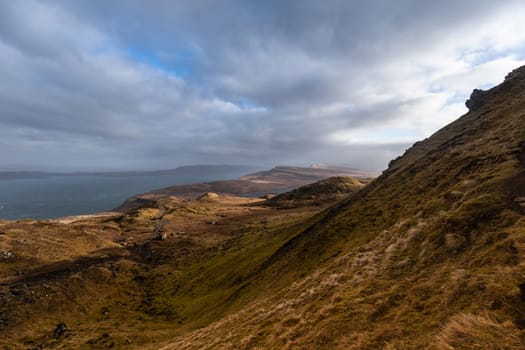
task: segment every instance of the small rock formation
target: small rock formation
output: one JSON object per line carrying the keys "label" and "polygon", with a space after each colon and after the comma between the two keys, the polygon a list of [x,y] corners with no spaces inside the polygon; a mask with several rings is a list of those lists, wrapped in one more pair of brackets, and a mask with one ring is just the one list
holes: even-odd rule
{"label": "small rock formation", "polygon": [[58,339],[62,337],[68,330],[68,328],[65,323],[61,322],[57,324],[53,332],[53,337],[56,339]]}
{"label": "small rock formation", "polygon": [[275,197],[277,195],[275,194],[266,194],[262,196],[259,198],[268,200]]}
{"label": "small rock formation", "polygon": [[207,192],[198,197],[199,200],[206,199],[213,199],[221,197],[216,193],[212,192]]}
{"label": "small rock formation", "polygon": [[25,292],[21,289],[17,287],[13,287],[10,289],[10,293],[14,296],[22,296],[24,293]]}
{"label": "small rock formation", "polygon": [[155,228],[153,234],[153,240],[157,240],[161,241],[167,239],[167,234],[163,232],[163,226],[161,222],[157,221],[155,224]]}
{"label": "small rock formation", "polygon": [[478,89],[474,89],[470,96],[470,97],[465,103],[466,107],[470,110],[468,111],[474,111],[479,109],[482,105],[485,100],[487,93],[487,91],[482,90]]}
{"label": "small rock formation", "polygon": [[17,261],[17,257],[15,253],[5,250],[4,251],[0,251],[0,260],[4,262],[13,262]]}
{"label": "small rock formation", "polygon": [[167,239],[168,234],[164,232],[164,225],[168,223],[170,221],[166,220],[162,220],[164,215],[165,214],[167,209],[163,206],[161,205],[159,208],[160,211],[158,216],[155,219],[155,226],[153,234],[153,240],[159,240],[161,241]]}
{"label": "small rock formation", "polygon": [[[478,89],[474,89],[469,99],[465,103],[466,107],[471,111],[478,110],[484,103],[488,97],[489,91],[486,91]],[[505,77],[504,84],[507,88],[510,88],[518,86],[522,86],[525,82],[525,65],[516,69],[511,72]]]}
{"label": "small rock formation", "polygon": [[523,213],[524,211],[525,213],[525,197],[518,197],[513,200],[520,206],[520,207]]}
{"label": "small rock formation", "polygon": [[524,80],[525,78],[525,65],[514,70],[507,74],[505,78],[505,82],[511,81],[514,80]]}

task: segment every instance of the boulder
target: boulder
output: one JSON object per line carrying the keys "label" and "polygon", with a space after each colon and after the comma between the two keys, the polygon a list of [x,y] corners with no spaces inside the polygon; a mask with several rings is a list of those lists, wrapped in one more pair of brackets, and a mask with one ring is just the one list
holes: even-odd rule
{"label": "boulder", "polygon": [[203,194],[197,199],[215,199],[220,197],[217,193],[211,192],[207,192]]}
{"label": "boulder", "polygon": [[465,103],[466,107],[470,110],[468,111],[474,111],[479,109],[483,104],[485,100],[487,95],[487,91],[482,90],[478,89],[474,89],[470,96],[470,97]]}
{"label": "boulder", "polygon": [[53,332],[53,337],[56,339],[58,339],[62,337],[68,330],[68,328],[65,323],[61,322],[57,324]]}

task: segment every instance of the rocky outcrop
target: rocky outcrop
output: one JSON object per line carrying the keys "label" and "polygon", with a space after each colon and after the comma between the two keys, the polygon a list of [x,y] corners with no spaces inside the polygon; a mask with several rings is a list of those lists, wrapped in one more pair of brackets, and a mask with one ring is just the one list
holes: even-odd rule
{"label": "rocky outcrop", "polygon": [[522,89],[525,85],[525,65],[512,71],[506,75],[503,83],[495,89],[494,88],[489,90],[474,89],[469,98],[465,103],[466,107],[471,111],[475,111],[480,109],[485,103],[485,101],[489,100],[495,97],[499,94],[501,97],[503,93],[519,93],[519,91],[512,92],[514,89],[518,90]]}
{"label": "rocky outcrop", "polygon": [[213,192],[207,192],[197,198],[200,200],[215,199],[220,197],[217,193]]}
{"label": "rocky outcrop", "polygon": [[485,100],[487,95],[487,91],[482,90],[478,89],[474,89],[470,96],[470,97],[465,103],[466,107],[470,110],[468,111],[473,111],[477,110],[481,107]]}
{"label": "rocky outcrop", "polygon": [[518,80],[521,81],[525,80],[525,66],[523,66],[516,69],[515,69],[506,75],[505,80],[505,82],[514,81]]}

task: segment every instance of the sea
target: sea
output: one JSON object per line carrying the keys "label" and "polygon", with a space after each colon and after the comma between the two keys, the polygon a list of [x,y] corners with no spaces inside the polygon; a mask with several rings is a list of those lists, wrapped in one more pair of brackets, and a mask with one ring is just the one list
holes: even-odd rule
{"label": "sea", "polygon": [[128,176],[122,175],[117,176],[97,175],[81,175],[69,176],[55,175],[41,178],[7,179],[0,180],[0,219],[16,220],[25,218],[40,219],[50,219],[67,216],[91,214],[110,210],[122,204],[125,200],[133,195],[171,186],[237,178],[244,174],[235,172],[228,174],[222,172],[218,174],[211,173],[195,175],[132,175]]}

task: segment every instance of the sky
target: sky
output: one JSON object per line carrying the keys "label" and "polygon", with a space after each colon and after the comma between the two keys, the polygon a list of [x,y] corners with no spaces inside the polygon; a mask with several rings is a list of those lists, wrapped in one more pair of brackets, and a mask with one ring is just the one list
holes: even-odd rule
{"label": "sky", "polygon": [[449,0],[438,1],[392,0],[142,0],[0,0],[0,170],[100,170],[165,169],[188,164],[248,164],[257,166],[327,164],[379,171],[413,144],[466,113],[464,102],[474,88],[488,88],[501,82],[509,71],[525,64],[525,1]]}

